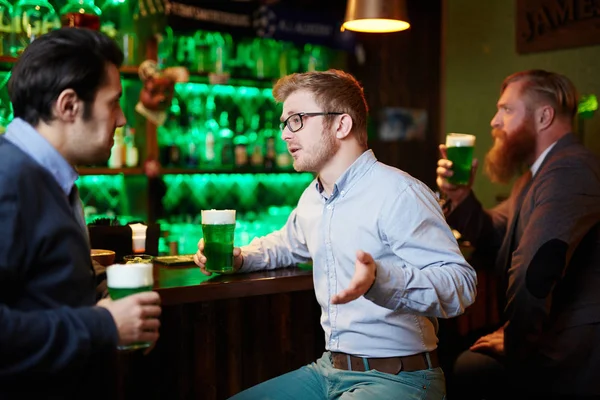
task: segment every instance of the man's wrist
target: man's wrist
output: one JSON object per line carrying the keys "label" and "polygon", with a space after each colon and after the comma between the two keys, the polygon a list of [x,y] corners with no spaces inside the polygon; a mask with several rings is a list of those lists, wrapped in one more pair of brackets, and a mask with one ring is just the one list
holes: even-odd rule
{"label": "man's wrist", "polygon": [[237,268],[236,272],[240,271],[243,267],[244,265],[245,259],[243,255],[244,254],[240,254],[241,260],[240,266]]}

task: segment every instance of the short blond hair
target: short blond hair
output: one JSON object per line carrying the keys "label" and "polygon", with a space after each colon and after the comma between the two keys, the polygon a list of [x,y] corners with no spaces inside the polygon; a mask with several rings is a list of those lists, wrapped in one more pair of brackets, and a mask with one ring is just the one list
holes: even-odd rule
{"label": "short blond hair", "polygon": [[578,93],[573,83],[564,75],[543,70],[526,70],[511,75],[506,78],[502,84],[501,95],[509,84],[522,81],[521,94],[527,96],[535,106],[542,102],[546,102],[554,109],[556,114],[572,119],[574,118],[577,112],[578,102]]}
{"label": "short blond hair", "polygon": [[[273,95],[276,101],[282,103],[293,93],[299,90],[305,90],[313,94],[316,103],[326,112],[342,112],[352,117],[353,125],[351,132],[357,139],[360,145],[367,149],[367,124],[368,108],[363,89],[359,83],[352,75],[340,70],[331,69],[327,71],[318,71],[292,74],[279,79],[273,87]],[[324,123],[326,127],[330,127],[334,116],[326,116]]]}

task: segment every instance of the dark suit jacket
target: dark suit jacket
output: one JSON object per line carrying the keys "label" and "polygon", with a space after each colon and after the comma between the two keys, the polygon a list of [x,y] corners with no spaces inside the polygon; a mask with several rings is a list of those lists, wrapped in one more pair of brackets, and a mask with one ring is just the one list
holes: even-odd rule
{"label": "dark suit jacket", "polygon": [[0,398],[95,398],[111,383],[103,378],[110,371],[107,367],[118,340],[116,328],[111,315],[105,308],[93,307],[96,301],[94,276],[87,239],[73,212],[67,197],[54,178],[43,168],[18,148],[0,136]]}
{"label": "dark suit jacket", "polygon": [[546,157],[532,180],[528,172],[516,182],[510,197],[494,209],[485,211],[472,194],[448,216],[448,223],[460,232],[478,248],[495,256],[495,266],[505,290],[504,318],[507,323],[505,327],[505,347],[507,363],[513,373],[513,382],[520,382],[536,393],[554,393],[580,395],[600,395],[600,164],[598,159],[577,141],[574,135],[570,134],[560,139]]}

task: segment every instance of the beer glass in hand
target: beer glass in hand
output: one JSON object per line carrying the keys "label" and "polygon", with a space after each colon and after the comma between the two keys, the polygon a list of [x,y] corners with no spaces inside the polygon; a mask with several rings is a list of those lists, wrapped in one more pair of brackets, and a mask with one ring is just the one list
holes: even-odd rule
{"label": "beer glass in hand", "polygon": [[452,176],[447,177],[448,182],[455,185],[467,185],[469,184],[473,161],[473,153],[475,142],[475,136],[469,134],[449,133],[446,138],[446,149],[447,159],[452,162]]}
{"label": "beer glass in hand", "polygon": [[[153,265],[150,263],[139,263],[137,264],[117,264],[110,266],[106,269],[108,291],[112,300],[117,300],[136,293],[152,290],[154,282],[153,277]],[[131,350],[150,347],[151,343],[147,342],[140,342],[125,346],[118,346],[118,350]]]}
{"label": "beer glass in hand", "polygon": [[211,272],[224,273],[230,273],[235,272],[234,267],[234,258],[233,254],[234,236],[236,221],[235,210],[202,210],[202,227],[204,242],[204,255],[206,258],[206,270]]}

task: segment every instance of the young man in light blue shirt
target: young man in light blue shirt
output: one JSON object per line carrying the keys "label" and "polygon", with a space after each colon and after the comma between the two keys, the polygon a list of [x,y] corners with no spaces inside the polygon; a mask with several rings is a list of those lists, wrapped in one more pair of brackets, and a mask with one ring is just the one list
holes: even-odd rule
{"label": "young man in light blue shirt", "polygon": [[[322,310],[321,322],[325,333],[326,353],[314,363],[236,394],[235,399],[322,399],[339,397],[361,399],[442,399],[445,395],[445,380],[437,360],[437,319],[458,316],[475,300],[476,274],[461,253],[434,195],[429,188],[406,173],[378,162],[372,151],[367,148],[367,106],[361,86],[352,76],[339,70],[289,75],[278,81],[273,90],[274,98],[283,104],[282,135],[294,160],[295,170],[316,172],[319,176],[307,188],[283,228],[234,251],[236,268],[241,272],[272,269],[313,260],[315,293]],[[204,245],[201,239],[194,259],[206,275]]]}

